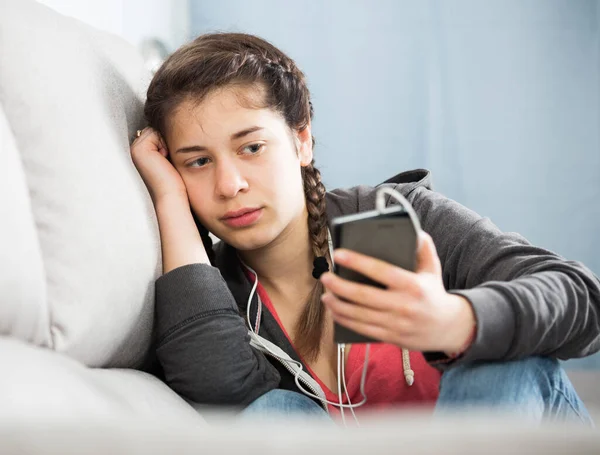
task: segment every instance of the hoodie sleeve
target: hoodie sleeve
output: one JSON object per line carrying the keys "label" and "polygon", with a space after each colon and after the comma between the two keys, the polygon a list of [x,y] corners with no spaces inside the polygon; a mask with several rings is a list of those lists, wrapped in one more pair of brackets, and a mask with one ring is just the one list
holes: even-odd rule
{"label": "hoodie sleeve", "polygon": [[218,269],[205,264],[190,264],[175,269],[160,277],[156,282],[156,305],[157,357],[164,371],[166,381],[174,391],[191,401],[204,404],[247,405],[263,394],[279,386],[280,376],[276,369],[263,354],[250,346],[246,327],[234,299]]}
{"label": "hoodie sleeve", "polygon": [[[470,349],[454,364],[480,360],[508,360],[534,355],[550,356],[565,359],[589,355],[600,350],[600,283],[598,278],[581,263],[567,260],[547,250],[533,246],[519,234],[501,232],[488,218],[484,218],[454,201],[423,187],[414,189],[408,197],[420,217],[423,229],[432,236],[442,264],[444,285],[448,291],[464,296],[472,304],[477,322],[477,336]],[[435,355],[430,354],[427,359],[432,361]]]}

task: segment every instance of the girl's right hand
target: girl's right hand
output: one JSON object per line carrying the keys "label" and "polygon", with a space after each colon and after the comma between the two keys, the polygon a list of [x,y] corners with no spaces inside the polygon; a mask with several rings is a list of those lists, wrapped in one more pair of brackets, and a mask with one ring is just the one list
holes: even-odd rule
{"label": "girl's right hand", "polygon": [[166,197],[183,197],[187,200],[187,193],[183,180],[173,165],[168,159],[168,151],[161,137],[154,129],[147,127],[142,132],[140,136],[135,139],[130,148],[132,160],[148,189],[154,204],[158,201]]}

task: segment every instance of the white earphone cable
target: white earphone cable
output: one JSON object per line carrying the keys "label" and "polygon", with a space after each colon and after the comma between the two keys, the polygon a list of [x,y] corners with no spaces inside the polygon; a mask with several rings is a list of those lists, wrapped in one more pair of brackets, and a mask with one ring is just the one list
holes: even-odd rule
{"label": "white earphone cable", "polygon": [[[365,385],[369,356],[370,344],[366,345],[365,356],[360,384],[360,391],[363,398],[359,403],[352,404],[350,399],[345,376],[345,344],[338,344],[337,349],[338,402],[333,402],[307,391],[300,383],[299,378],[303,370],[302,363],[291,358],[287,359],[276,354],[262,342],[258,334],[259,328],[259,315],[262,309],[262,303],[259,297],[259,307],[257,311],[257,318],[256,331],[251,322],[251,303],[258,284],[258,274],[242,261],[244,265],[254,276],[254,282],[247,303],[247,322],[251,332],[255,335],[255,340],[271,355],[284,363],[297,365],[298,369],[294,376],[295,384],[305,395],[317,399],[323,403],[339,407],[343,423],[346,424],[344,412],[344,408],[350,409],[356,423],[360,425],[353,408],[364,405],[367,401],[365,390]],[[411,219],[417,231],[420,231],[420,224],[417,216],[409,202],[400,193],[393,189],[381,186],[376,193],[376,209],[381,213],[385,213],[385,195],[387,194],[398,200]],[[414,373],[410,368],[408,351],[403,348],[404,375],[409,386],[413,384]],[[330,258],[333,266],[333,250],[331,237],[329,233],[329,246]],[[341,385],[343,384],[348,404],[343,404]]]}
{"label": "white earphone cable", "polygon": [[[386,208],[385,197],[386,194],[396,199],[409,216],[418,234],[420,232],[421,228],[419,220],[412,206],[402,194],[392,188],[382,187],[378,189],[376,196],[376,209],[383,214]],[[414,382],[414,378],[415,374],[411,367],[409,353],[408,349],[402,348],[402,353],[403,371],[406,382],[408,386],[412,386]]]}
{"label": "white earphone cable", "polygon": [[[340,344],[341,352],[342,366],[341,370],[342,380],[343,385],[347,399],[349,405],[352,405],[351,399],[348,391],[348,387],[346,382],[345,371],[345,344]],[[357,426],[360,426],[360,424],[353,407],[349,407]]]}
{"label": "white earphone cable", "polygon": [[341,345],[339,343],[337,346],[337,379],[338,397],[340,412],[342,420],[344,427],[346,424],[343,404],[341,378],[341,371],[342,357],[340,354],[341,349]]}
{"label": "white earphone cable", "polygon": [[[347,404],[342,404],[325,399],[306,390],[299,382],[299,375],[303,372],[303,367],[302,363],[293,359],[286,359],[275,353],[263,343],[260,337],[253,327],[250,321],[250,312],[251,302],[256,290],[258,283],[258,275],[252,268],[244,264],[253,275],[255,278],[249,297],[247,307],[247,321],[251,332],[257,336],[253,339],[258,342],[262,347],[274,357],[285,363],[292,363],[298,366],[299,368],[294,377],[296,386],[307,396],[318,399],[322,402],[343,408],[357,407],[363,405],[366,401],[366,397],[364,391],[364,381],[366,378],[366,370],[368,362],[368,355],[365,356],[365,362],[363,368],[363,374],[361,378],[361,392],[363,396],[363,400],[359,403],[351,405]],[[259,306],[261,303],[259,298],[259,300]]]}

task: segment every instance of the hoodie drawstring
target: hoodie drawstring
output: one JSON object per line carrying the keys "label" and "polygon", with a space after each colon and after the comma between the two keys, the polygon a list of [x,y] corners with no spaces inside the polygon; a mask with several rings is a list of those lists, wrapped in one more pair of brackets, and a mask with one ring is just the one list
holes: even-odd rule
{"label": "hoodie drawstring", "polygon": [[411,369],[409,353],[408,349],[402,349],[403,371],[406,382],[408,386],[412,386],[414,382],[414,377],[415,375],[413,370]]}

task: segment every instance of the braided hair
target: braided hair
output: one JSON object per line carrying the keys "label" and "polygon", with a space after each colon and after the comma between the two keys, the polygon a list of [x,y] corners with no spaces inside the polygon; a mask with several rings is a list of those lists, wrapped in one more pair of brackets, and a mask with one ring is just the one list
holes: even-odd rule
{"label": "braided hair", "polygon": [[[209,93],[218,88],[234,85],[241,86],[263,86],[265,95],[261,107],[267,107],[281,114],[290,128],[300,132],[309,126],[313,116],[313,109],[305,76],[292,59],[267,41],[252,35],[237,33],[215,33],[200,36],[171,55],[158,70],[149,86],[144,112],[148,124],[164,136],[166,120],[181,103],[190,100],[199,104]],[[315,166],[314,161],[301,169],[308,216],[307,220],[312,252],[315,258],[323,258],[330,263],[324,187],[319,170]],[[313,361],[320,352],[325,313],[320,298],[324,290],[319,280],[315,280],[314,286],[303,310],[296,329],[295,345],[300,354]],[[215,263],[211,239],[208,232],[194,215],[203,243],[212,263]]]}

